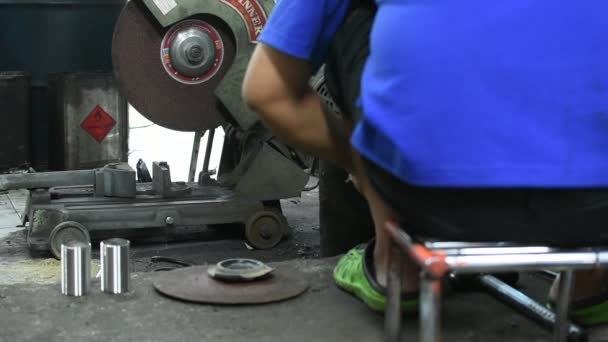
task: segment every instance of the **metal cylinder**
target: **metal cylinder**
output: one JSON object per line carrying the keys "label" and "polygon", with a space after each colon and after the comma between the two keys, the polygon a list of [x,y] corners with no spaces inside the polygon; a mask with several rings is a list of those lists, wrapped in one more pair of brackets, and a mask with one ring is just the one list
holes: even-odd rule
{"label": "metal cylinder", "polygon": [[91,244],[77,241],[69,241],[61,245],[61,250],[62,294],[70,296],[82,296],[87,294],[90,287],[91,273],[90,269],[91,265]]}
{"label": "metal cylinder", "polygon": [[102,292],[114,294],[119,294],[128,293],[130,286],[130,270],[129,259],[130,241],[123,239],[110,239],[101,242],[100,247],[101,275],[101,288]]}

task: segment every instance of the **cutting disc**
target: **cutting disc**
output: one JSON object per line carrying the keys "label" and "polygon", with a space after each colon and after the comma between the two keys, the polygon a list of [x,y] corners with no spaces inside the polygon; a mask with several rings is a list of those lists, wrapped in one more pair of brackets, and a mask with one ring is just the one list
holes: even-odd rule
{"label": "cutting disc", "polygon": [[276,302],[296,297],[306,291],[308,287],[308,283],[300,273],[279,269],[275,270],[270,277],[259,280],[238,283],[216,280],[209,276],[207,265],[185,268],[159,274],[154,281],[154,288],[164,295],[177,299],[190,302],[212,304],[260,304]]}
{"label": "cutting disc", "polygon": [[189,18],[164,29],[140,0],[131,0],[124,8],[115,27],[112,50],[113,63],[116,76],[125,95],[134,108],[154,123],[171,129],[185,131],[201,131],[213,128],[223,123],[222,112],[223,106],[214,94],[215,90],[234,60],[236,48],[230,29],[220,18],[204,15]]}

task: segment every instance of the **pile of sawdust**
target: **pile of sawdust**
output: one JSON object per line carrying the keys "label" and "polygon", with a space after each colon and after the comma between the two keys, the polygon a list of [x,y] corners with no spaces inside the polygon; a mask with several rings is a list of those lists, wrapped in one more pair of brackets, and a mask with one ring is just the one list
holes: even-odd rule
{"label": "pile of sawdust", "polygon": [[[0,265],[0,285],[27,284],[48,284],[59,283],[61,280],[61,270],[60,261],[55,259],[44,259],[40,260],[32,260],[5,265]],[[98,260],[92,260],[91,271],[93,277],[97,274],[100,268]]]}

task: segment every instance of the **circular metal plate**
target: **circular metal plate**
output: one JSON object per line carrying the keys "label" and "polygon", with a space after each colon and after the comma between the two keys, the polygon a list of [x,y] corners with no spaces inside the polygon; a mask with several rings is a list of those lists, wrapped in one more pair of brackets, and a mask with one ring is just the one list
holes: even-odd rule
{"label": "circular metal plate", "polygon": [[223,58],[220,65],[211,77],[200,83],[188,84],[179,81],[168,73],[161,57],[163,39],[171,28],[161,27],[140,0],[131,0],[124,8],[116,24],[112,46],[112,56],[115,73],[123,93],[134,108],[154,123],[167,128],[182,131],[202,131],[216,127],[224,122],[221,113],[223,106],[213,93],[234,61],[236,50],[234,40],[227,25],[215,16],[203,16],[188,19],[191,25],[195,19],[203,26],[210,27],[218,33],[223,45]]}
{"label": "circular metal plate", "polygon": [[257,281],[237,283],[226,282],[214,279],[208,276],[208,266],[199,266],[175,270],[159,274],[154,281],[154,286],[156,290],[165,295],[180,300],[198,303],[235,305],[240,304],[262,304],[275,302],[293,298],[305,292],[308,288],[308,283],[300,273],[279,269],[275,270],[272,277],[262,279]]}

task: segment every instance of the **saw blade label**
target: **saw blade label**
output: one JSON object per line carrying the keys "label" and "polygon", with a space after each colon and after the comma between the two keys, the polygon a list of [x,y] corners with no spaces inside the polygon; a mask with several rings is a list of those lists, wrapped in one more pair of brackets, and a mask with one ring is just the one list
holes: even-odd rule
{"label": "saw blade label", "polygon": [[153,0],[153,1],[160,11],[161,11],[162,15],[166,15],[177,6],[177,3],[173,0]]}
{"label": "saw blade label", "polygon": [[239,15],[247,27],[249,36],[250,42],[255,43],[267,22],[267,16],[262,6],[258,0],[221,0],[221,2],[233,8]]}

